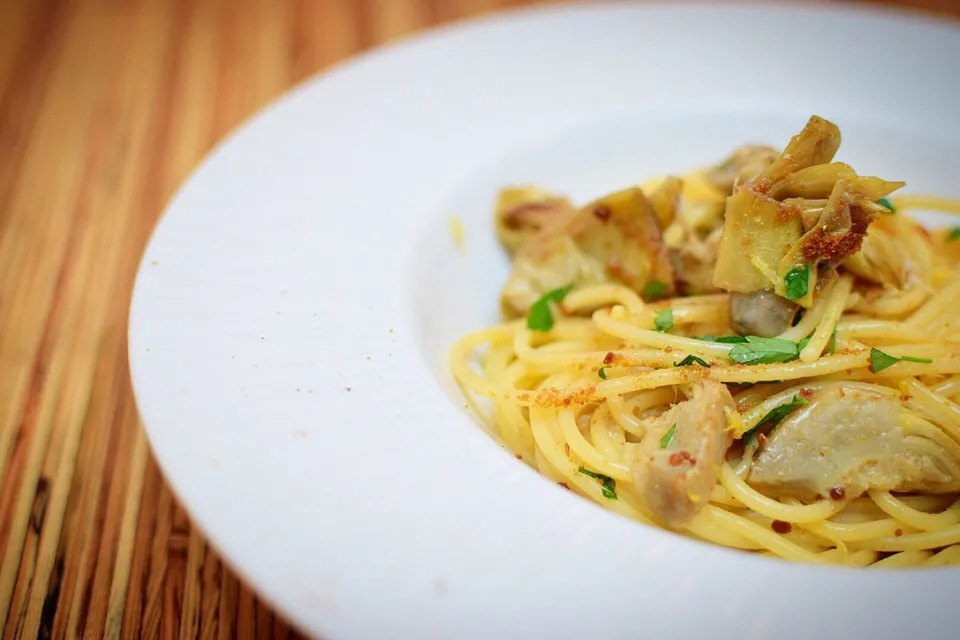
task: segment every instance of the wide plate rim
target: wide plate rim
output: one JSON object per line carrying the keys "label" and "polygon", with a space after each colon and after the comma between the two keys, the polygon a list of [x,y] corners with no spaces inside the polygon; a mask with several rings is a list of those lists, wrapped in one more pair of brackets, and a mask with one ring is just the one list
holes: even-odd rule
{"label": "wide plate rim", "polygon": [[[150,375],[144,358],[145,336],[143,305],[151,306],[141,277],[150,270],[151,250],[161,229],[176,213],[178,205],[210,164],[217,162],[251,131],[278,112],[301,99],[306,92],[335,78],[347,76],[358,70],[410,48],[427,47],[439,40],[484,28],[533,19],[624,10],[621,3],[603,3],[590,5],[568,4],[557,6],[519,9],[430,29],[422,35],[364,53],[296,86],[242,124],[210,151],[172,199],[151,237],[138,270],[131,307],[129,330],[129,356],[135,395],[140,406],[150,402],[144,395],[144,377]],[[225,560],[265,598],[305,631],[339,633],[305,613],[302,605],[294,605],[273,593],[258,587],[263,581],[257,571],[248,571],[243,560],[234,557],[229,544],[221,545],[224,535],[217,526],[208,526],[204,512],[192,508],[191,489],[180,484],[177,463],[166,456],[156,453],[160,468],[198,527],[221,553]],[[902,20],[948,30],[956,37],[958,32],[954,25],[945,26],[928,17],[884,8],[825,5],[799,6],[788,3],[760,8],[755,2],[740,2],[725,6],[708,3],[683,3],[674,6],[648,5],[641,8],[646,11],[659,12],[685,11],[695,6],[713,12],[723,13],[747,6],[764,13],[793,12],[808,14],[855,14]],[[163,451],[161,426],[144,415],[144,424],[148,437],[155,452]],[[794,574],[802,569],[796,568],[787,570]]]}

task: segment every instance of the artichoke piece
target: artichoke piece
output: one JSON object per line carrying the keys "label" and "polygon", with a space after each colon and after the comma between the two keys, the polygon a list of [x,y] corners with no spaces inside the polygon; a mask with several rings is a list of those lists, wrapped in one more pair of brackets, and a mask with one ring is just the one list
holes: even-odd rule
{"label": "artichoke piece", "polygon": [[681,229],[682,236],[676,246],[670,247],[670,256],[677,288],[682,295],[702,295],[721,291],[713,284],[713,279],[722,229],[718,228],[702,240],[697,233],[689,229],[688,225],[683,225]]}
{"label": "artichoke piece", "polygon": [[498,239],[510,255],[514,255],[525,242],[550,226],[563,224],[575,215],[576,209],[567,199],[557,197],[546,191],[531,187],[514,187],[501,190],[497,202],[495,212],[495,226]]}
{"label": "artichoke piece", "polygon": [[880,212],[886,211],[885,207],[874,202],[900,187],[903,183],[888,182],[875,178],[856,176],[839,180],[834,186],[829,198],[820,215],[819,219],[787,253],[778,268],[778,279],[782,284],[782,277],[792,268],[803,265],[811,265],[823,262],[838,264],[859,251],[870,225]]}
{"label": "artichoke piece", "polygon": [[[878,284],[889,290],[903,290],[922,280],[922,273],[930,269],[930,253],[915,250],[910,243],[904,241],[905,233],[913,233],[911,227],[923,229],[919,224],[906,217],[880,216],[870,227],[859,251],[845,260],[843,266],[864,280]],[[922,231],[918,237],[926,238]]]}
{"label": "artichoke piece", "polygon": [[579,287],[617,281],[640,293],[649,281],[663,282],[666,296],[674,293],[673,274],[654,208],[640,189],[632,188],[611,194],[584,207],[563,223],[550,225],[523,243],[515,257],[511,274],[501,294],[501,311],[508,319],[525,315],[533,302],[550,290],[570,284]]}
{"label": "artichoke piece", "polygon": [[753,460],[747,482],[768,495],[793,496],[806,500],[841,495],[852,500],[871,488],[889,491],[955,492],[960,488],[960,449],[948,436],[932,439],[929,431],[914,428],[903,420],[901,404],[895,399],[859,389],[839,385],[816,393],[809,405],[793,411],[767,435],[766,443]]}
{"label": "artichoke piece", "polygon": [[781,154],[770,146],[761,146],[749,145],[740,148],[717,165],[705,172],[705,178],[710,185],[728,195],[732,193],[735,184],[751,181],[769,167]]}
{"label": "artichoke piece", "polygon": [[776,337],[785,331],[791,326],[799,308],[795,303],[768,291],[757,291],[749,294],[733,293],[730,297],[730,304],[731,326],[739,335],[754,335],[764,337]]}
{"label": "artichoke piece", "polygon": [[754,182],[771,186],[784,179],[792,173],[813,166],[831,162],[841,143],[841,137],[839,129],[836,125],[818,116],[812,116],[801,132],[792,138],[781,155],[756,178]]}
{"label": "artichoke piece", "polygon": [[782,202],[783,210],[791,215],[795,215],[800,217],[803,232],[805,233],[814,227],[819,221],[827,202],[827,198],[821,199],[788,198]]}
{"label": "artichoke piece", "polygon": [[661,229],[666,229],[674,222],[678,215],[684,184],[682,180],[676,177],[669,176],[654,190],[650,192],[648,198],[651,206],[652,206]]}
{"label": "artichoke piece", "polygon": [[801,219],[799,215],[785,215],[780,203],[754,190],[750,184],[739,189],[727,200],[725,220],[714,277],[714,284],[721,289],[733,292],[749,293],[755,291],[773,289],[777,284],[777,269],[787,251],[799,240],[803,233]]}
{"label": "artichoke piece", "polygon": [[511,273],[501,292],[500,301],[501,312],[504,318],[511,319],[526,315],[531,305],[547,292],[571,284],[580,287],[608,282],[609,278],[602,262],[589,256],[579,249],[570,236],[564,233],[548,233],[538,236],[524,246],[514,259]]}
{"label": "artichoke piece", "polygon": [[781,297],[786,294],[784,277],[796,268],[809,274],[807,293],[795,301],[802,307],[810,308],[820,284],[818,277],[833,273],[833,267],[859,250],[871,222],[885,208],[875,202],[904,184],[858,175],[848,165],[832,161],[840,143],[840,133],[836,125],[814,115],[799,134],[793,137],[781,156],[752,181],[740,188],[727,200],[725,220],[714,284],[729,291],[744,293],[771,289]]}
{"label": "artichoke piece", "polygon": [[665,283],[668,295],[674,292],[672,270],[654,208],[639,188],[630,188],[609,195],[583,208],[571,222],[570,233],[575,243],[587,254],[604,263],[608,272],[614,279],[639,292],[647,282],[656,280]]}
{"label": "artichoke piece", "polygon": [[636,446],[631,470],[640,493],[656,520],[667,527],[680,528],[689,523],[707,502],[716,481],[717,474],[732,440],[726,412],[736,412],[736,405],[726,386],[713,380],[703,380],[690,385],[689,399],[675,404],[652,423],[642,442]]}
{"label": "artichoke piece", "polygon": [[876,177],[856,175],[845,179],[850,195],[857,197],[861,206],[869,209],[875,213],[889,214],[890,210],[885,206],[877,202],[903,187],[907,183],[900,181],[887,181]]}
{"label": "artichoke piece", "polygon": [[837,181],[850,178],[856,177],[856,173],[851,166],[842,163],[835,162],[827,164],[815,165],[793,172],[772,186],[767,193],[772,199],[783,200],[790,198],[813,199],[825,199],[829,197]]}
{"label": "artichoke piece", "polygon": [[[667,246],[678,292],[684,295],[712,293],[719,290],[712,283],[723,220],[724,197],[700,176],[695,176],[688,182],[669,177],[649,194],[650,202],[658,212],[658,219],[662,226],[666,220],[670,224],[664,228],[664,241]],[[667,209],[668,215],[661,215],[661,209]]]}

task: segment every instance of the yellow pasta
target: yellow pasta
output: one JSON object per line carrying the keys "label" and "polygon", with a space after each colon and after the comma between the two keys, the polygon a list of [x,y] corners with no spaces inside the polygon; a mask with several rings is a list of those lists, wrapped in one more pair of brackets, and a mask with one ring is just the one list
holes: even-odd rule
{"label": "yellow pasta", "polygon": [[[865,247],[854,261],[794,273],[766,257],[742,256],[742,264],[757,262],[756,277],[775,283],[776,295],[795,301],[802,313],[785,328],[762,339],[737,331],[744,313],[733,311],[743,294],[725,291],[681,294],[668,282],[658,291],[616,280],[596,280],[589,256],[577,267],[591,279],[541,297],[523,316],[461,337],[450,350],[450,370],[472,405],[509,449],[548,479],[608,509],[649,526],[667,526],[679,534],[752,553],[815,564],[886,568],[960,564],[960,410],[960,395],[960,251],[945,233],[928,234],[908,218],[911,207],[960,213],[960,203],[930,196],[891,197],[895,214],[876,225],[889,236]],[[837,416],[822,432],[876,422],[874,414],[838,413],[853,397],[889,417],[892,428],[868,433],[889,443],[907,442],[936,463],[936,485],[928,491],[898,468],[900,484],[868,479],[815,490],[800,466],[787,470],[800,478],[792,483],[763,476],[770,448],[814,415]],[[729,210],[739,191],[719,189],[708,171],[685,176],[675,220],[663,235],[668,244],[702,222],[703,211]],[[701,441],[676,427],[707,385],[718,385],[731,400],[714,415],[722,426]],[[669,180],[657,179],[643,187],[657,215],[662,215]],[[699,254],[704,235],[668,248],[675,258]],[[767,190],[804,193],[811,182],[791,183],[789,174]],[[721,443],[723,456],[713,468],[694,458],[711,455],[710,437]],[[673,500],[694,514],[672,523],[663,520]],[[604,200],[592,212],[604,223],[611,214]],[[816,176],[838,170],[824,163],[809,170]],[[550,326],[534,326],[533,314],[545,314]],[[772,354],[749,360],[760,344]],[[778,165],[772,159],[767,173],[775,176]],[[830,446],[815,455],[837,455]],[[844,443],[840,432],[827,442]]]}

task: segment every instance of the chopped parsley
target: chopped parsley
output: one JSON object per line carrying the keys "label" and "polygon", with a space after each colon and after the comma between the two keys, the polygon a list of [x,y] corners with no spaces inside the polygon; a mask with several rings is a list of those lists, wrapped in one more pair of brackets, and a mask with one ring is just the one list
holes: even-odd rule
{"label": "chopped parsley", "polygon": [[551,290],[543,295],[531,306],[527,320],[527,327],[533,331],[548,332],[553,328],[555,321],[551,304],[560,304],[573,287],[573,283],[566,286]]}
{"label": "chopped parsley", "polygon": [[794,268],[789,271],[784,278],[785,292],[785,297],[790,300],[796,300],[804,297],[808,294],[809,286],[810,269],[808,265]]}
{"label": "chopped parsley", "polygon": [[751,429],[743,435],[744,443],[755,437],[764,426],[772,423],[771,430],[792,411],[798,407],[808,405],[808,401],[795,394],[791,401],[778,406],[770,411]]}
{"label": "chopped parsley", "polygon": [[663,297],[667,290],[667,285],[663,282],[659,280],[652,280],[644,285],[642,292],[642,296],[647,299],[657,299]]}
{"label": "chopped parsley", "polygon": [[695,363],[708,368],[711,366],[709,363],[698,357],[690,354],[680,361],[673,363],[675,367],[689,366]]}
{"label": "chopped parsley", "polygon": [[947,237],[948,240],[952,240],[960,238],[960,227],[953,227],[950,231]]}
{"label": "chopped parsley", "polygon": [[675,422],[666,433],[661,438],[659,442],[661,449],[666,449],[672,441],[676,433],[677,428],[677,424]]}
{"label": "chopped parsley", "polygon": [[606,380],[607,379],[606,370],[605,372],[606,367],[601,367],[598,371],[598,376],[602,379]]}
{"label": "chopped parsley", "polygon": [[890,210],[891,213],[896,213],[896,209],[893,205],[888,198],[884,197],[877,201],[876,203]]}
{"label": "chopped parsley", "polygon": [[[695,338],[704,341],[736,345],[728,353],[731,360],[743,364],[765,364],[789,362],[798,358],[800,353],[808,344],[811,338],[807,337],[795,342],[779,338],[769,338],[757,336],[742,336],[735,335],[722,337],[706,336]],[[835,349],[836,337],[836,328],[829,344],[830,354]]]}
{"label": "chopped parsley", "polygon": [[[791,341],[778,338],[767,338],[756,336],[746,336],[745,343],[735,345],[729,352],[729,356],[733,361],[743,364],[765,364],[789,362],[799,357],[800,345]],[[805,346],[806,342],[800,341]]]}
{"label": "chopped parsley", "polygon": [[662,332],[667,331],[674,326],[673,313],[673,309],[669,308],[657,310],[654,322],[657,331],[661,331]]}
{"label": "chopped parsley", "polygon": [[836,348],[837,330],[835,326],[834,328],[828,345],[828,353],[831,355],[835,354]]}
{"label": "chopped parsley", "polygon": [[928,364],[933,362],[932,359],[907,356],[897,357],[883,352],[873,347],[870,352],[870,357],[871,369],[875,374],[901,361]]}
{"label": "chopped parsley", "polygon": [[591,471],[582,466],[577,470],[582,474],[594,478],[601,482],[601,490],[604,497],[616,500],[618,497],[615,488],[617,483],[613,479],[605,475]]}

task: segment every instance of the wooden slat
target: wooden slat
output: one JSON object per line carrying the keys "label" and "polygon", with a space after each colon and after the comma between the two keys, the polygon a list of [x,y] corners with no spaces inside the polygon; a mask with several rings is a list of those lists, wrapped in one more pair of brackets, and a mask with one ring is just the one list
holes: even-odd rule
{"label": "wooden slat", "polygon": [[[204,154],[234,127],[290,86],[361,50],[398,39],[432,25],[533,2],[522,0],[7,0],[0,3],[0,634],[6,638],[295,638],[299,635],[234,577],[190,523],[163,480],[149,452],[130,389],[125,336],[130,292],[143,247],[167,200]],[[952,0],[873,0],[960,16],[960,6]]]}

